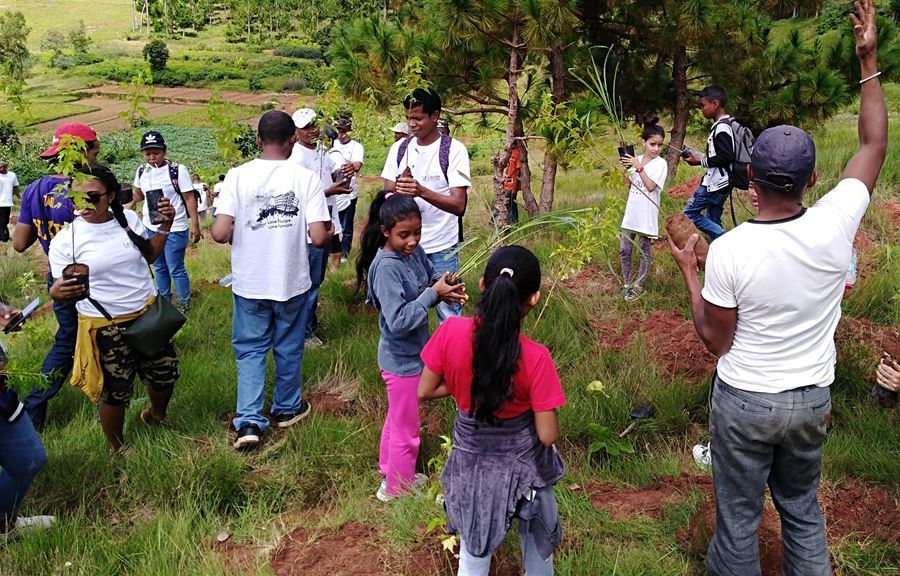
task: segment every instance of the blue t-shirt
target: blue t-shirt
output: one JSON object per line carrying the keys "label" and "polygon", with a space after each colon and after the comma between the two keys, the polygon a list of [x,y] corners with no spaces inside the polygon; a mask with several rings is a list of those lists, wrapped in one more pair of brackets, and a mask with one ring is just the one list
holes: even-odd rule
{"label": "blue t-shirt", "polygon": [[[72,222],[74,218],[74,206],[70,199],[64,195],[68,188],[68,178],[57,176],[43,176],[26,187],[22,197],[21,205],[18,217],[18,222],[29,225],[35,228],[38,239],[45,253],[48,253],[50,242],[66,223]],[[60,184],[64,186],[57,189]]]}

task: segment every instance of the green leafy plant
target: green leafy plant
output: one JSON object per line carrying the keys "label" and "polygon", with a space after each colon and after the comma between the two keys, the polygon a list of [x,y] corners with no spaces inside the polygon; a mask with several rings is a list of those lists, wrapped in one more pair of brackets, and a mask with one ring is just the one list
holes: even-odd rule
{"label": "green leafy plant", "polygon": [[[579,75],[574,68],[569,70],[570,74],[590,91],[599,101],[602,107],[619,136],[620,143],[624,145],[626,142],[624,134],[624,114],[621,99],[616,96],[616,85],[619,65],[617,61],[610,75],[609,69],[610,57],[613,51],[612,46],[601,46],[599,47],[591,47],[588,52],[591,64],[586,70],[586,79]],[[602,66],[598,66],[594,53],[594,49],[605,50]]]}
{"label": "green leafy plant", "polygon": [[152,70],[157,71],[165,69],[169,58],[169,51],[165,42],[159,39],[154,39],[147,43],[143,48],[142,53],[145,60],[149,63]]}
{"label": "green leafy plant", "polygon": [[621,438],[607,427],[598,423],[593,423],[588,426],[588,432],[592,439],[588,447],[588,455],[589,459],[593,454],[600,452],[606,453],[609,457],[617,457],[623,454],[633,454],[635,451],[633,444],[629,441]]}
{"label": "green leafy plant", "polygon": [[207,114],[214,127],[217,151],[221,159],[230,166],[234,166],[244,158],[238,143],[242,136],[242,128],[234,117],[233,105],[224,101],[215,93],[208,103]]}
{"label": "green leafy plant", "polygon": [[119,112],[117,116],[126,120],[131,128],[135,128],[149,124],[149,113],[145,104],[150,102],[155,91],[155,87],[151,85],[152,83],[152,75],[150,69],[144,69],[137,72],[127,86],[124,86],[126,93],[125,99],[128,103],[128,108]]}

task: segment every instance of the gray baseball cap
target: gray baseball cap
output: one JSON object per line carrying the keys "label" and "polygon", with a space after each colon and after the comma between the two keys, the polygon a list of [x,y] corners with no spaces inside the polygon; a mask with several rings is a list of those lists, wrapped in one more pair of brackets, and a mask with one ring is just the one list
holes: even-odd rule
{"label": "gray baseball cap", "polygon": [[755,182],[765,188],[790,194],[805,188],[815,168],[816,155],[814,142],[806,132],[794,126],[780,125],[763,131],[756,140],[751,156],[751,163]]}

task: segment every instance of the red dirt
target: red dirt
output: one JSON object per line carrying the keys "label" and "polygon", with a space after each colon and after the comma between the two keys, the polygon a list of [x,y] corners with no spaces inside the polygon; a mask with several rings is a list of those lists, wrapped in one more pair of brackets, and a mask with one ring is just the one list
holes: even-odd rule
{"label": "red dirt", "polygon": [[439,435],[447,432],[443,416],[435,409],[428,406],[428,404],[421,404],[419,411],[421,424],[426,434],[433,435]]}
{"label": "red dirt", "polygon": [[696,177],[676,186],[671,187],[667,191],[671,197],[686,200],[690,199],[696,189],[700,185],[702,178],[700,177]]}
{"label": "red dirt", "polygon": [[350,410],[350,402],[334,394],[324,391],[317,390],[312,393],[306,398],[316,413],[329,416],[339,416],[347,414]]}
{"label": "red dirt", "polygon": [[[687,528],[677,530],[677,538],[681,546],[700,557],[705,556],[707,547],[715,527],[715,502],[711,478],[707,476],[683,476],[677,479],[664,475],[645,488],[639,489],[595,482],[589,484],[584,488],[595,508],[609,512],[615,521],[638,515],[644,515],[658,519],[664,516],[665,507],[682,502],[691,492],[701,492],[704,496],[690,520]],[[824,483],[819,490],[819,500],[826,522],[828,542],[832,545],[846,538],[859,542],[875,539],[895,545],[900,544],[900,511],[896,498],[884,488],[866,485],[851,478],[838,484]],[[780,519],[772,503],[767,499],[759,529],[761,563],[763,576],[780,574],[782,557]]]}
{"label": "red dirt", "polygon": [[843,355],[850,346],[860,345],[868,350],[873,358],[880,357],[882,351],[887,351],[895,357],[900,359],[900,328],[889,327],[877,325],[868,320],[848,317],[842,317],[836,330],[835,337],[839,356]]}
{"label": "red dirt", "polygon": [[896,230],[900,229],[900,201],[896,200],[888,200],[883,206],[883,210],[888,216],[892,226],[892,230]]}
{"label": "red dirt", "polygon": [[565,287],[575,296],[581,298],[586,298],[598,293],[614,293],[619,287],[619,279],[607,270],[594,266],[588,266],[560,283]]}
{"label": "red dirt", "polygon": [[258,552],[256,548],[250,545],[242,544],[237,543],[229,539],[224,542],[219,542],[214,538],[207,541],[207,545],[224,558],[226,564],[237,572],[248,573],[254,569],[255,562],[255,558]]}
{"label": "red dirt", "polygon": [[670,376],[677,374],[706,375],[712,372],[716,362],[716,357],[706,350],[696,333],[691,321],[684,319],[679,312],[671,310],[657,310],[652,312],[639,324],[637,320],[631,320],[623,326],[617,324],[596,322],[592,324],[602,347],[620,350],[628,345],[634,333],[639,329],[647,343],[651,355],[665,373]]}

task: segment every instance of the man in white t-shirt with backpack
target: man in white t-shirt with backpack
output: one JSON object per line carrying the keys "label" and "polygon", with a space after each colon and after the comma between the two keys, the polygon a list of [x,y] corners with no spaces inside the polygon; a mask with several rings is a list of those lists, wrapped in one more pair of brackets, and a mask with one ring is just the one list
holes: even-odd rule
{"label": "man in white t-shirt with backpack", "polygon": [[257,141],[262,150],[262,156],[229,171],[223,183],[212,237],[219,243],[231,242],[233,309],[232,339],[238,370],[237,414],[233,422],[237,434],[233,447],[239,451],[256,448],[270,420],[262,415],[268,351],[272,349],[275,365],[275,386],[271,408],[271,418],[279,428],[292,426],[308,415],[312,407],[301,396],[301,368],[304,345],[304,326],[307,300],[311,286],[307,239],[317,248],[326,245],[330,238],[325,223],[330,220],[319,176],[289,159],[296,137],[293,120],[283,111],[269,111],[259,121]]}
{"label": "man in white t-shirt with backpack", "polygon": [[[403,102],[412,136],[394,143],[391,147],[381,175],[386,189],[415,197],[422,214],[422,228],[421,245],[437,273],[457,272],[459,268],[458,246],[462,236],[462,217],[466,210],[468,190],[471,184],[468,150],[461,142],[439,132],[438,126],[442,105],[440,96],[432,89],[417,88]],[[438,321],[442,322],[446,317],[461,314],[461,306],[441,302],[436,307]]]}
{"label": "man in white t-shirt with backpack", "polygon": [[[133,184],[133,204],[151,196],[155,198],[166,197],[175,209],[175,218],[163,254],[153,263],[158,291],[162,297],[172,299],[172,283],[175,288],[177,306],[183,310],[189,308],[191,300],[189,275],[185,266],[185,257],[188,241],[198,242],[202,237],[200,230],[197,195],[188,169],[183,165],[176,164],[166,159],[167,148],[162,133],[155,131],[148,131],[141,137],[140,148],[146,163],[137,168]],[[142,222],[152,235],[160,232],[151,215],[150,201],[143,201]]]}
{"label": "man in white t-shirt with backpack", "polygon": [[14,196],[19,196],[19,182],[15,173],[8,170],[8,163],[4,160],[0,160],[0,242],[7,242],[10,240],[9,227],[9,222]]}
{"label": "man in white t-shirt with backpack", "polygon": [[841,313],[840,305],[855,234],[868,205],[887,150],[887,117],[885,101],[877,78],[875,9],[872,0],[858,1],[858,16],[852,16],[862,81],[858,127],[860,144],[836,187],[808,209],[801,205],[806,189],[816,183],[814,143],[806,133],[794,126],[778,126],[764,131],[755,142],[747,177],[757,193],[759,212],[755,218],[740,225],[710,245],[703,288],[697,276],[696,234],[681,251],[670,241],[671,250],[688,284],[695,328],[708,349],[719,357],[710,403],[710,444],[718,521],[707,553],[707,569],[713,575],[760,574],[758,528],[763,509],[766,484],[781,518],[784,574],[831,575],[824,523],[817,499],[827,421],[831,408],[829,387],[834,380],[836,359],[834,335]]}

